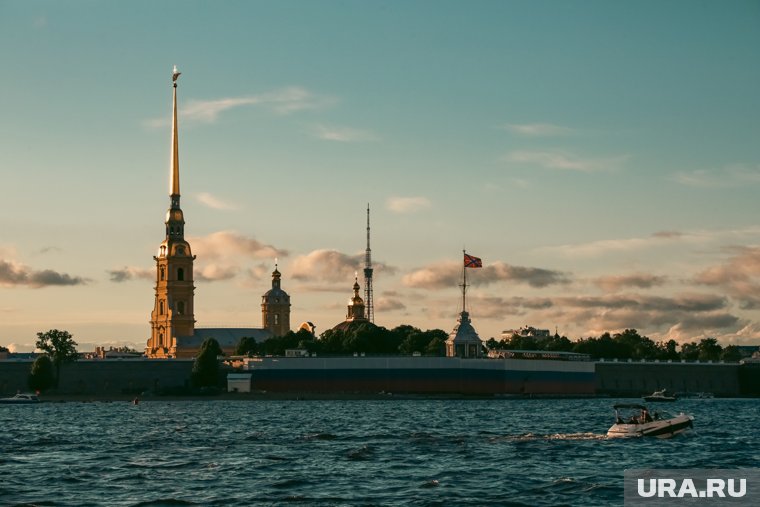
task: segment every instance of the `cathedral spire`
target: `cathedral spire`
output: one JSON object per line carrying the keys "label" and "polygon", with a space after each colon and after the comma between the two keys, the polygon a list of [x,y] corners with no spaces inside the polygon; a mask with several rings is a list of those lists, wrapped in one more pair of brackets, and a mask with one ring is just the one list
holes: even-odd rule
{"label": "cathedral spire", "polygon": [[177,117],[177,80],[181,73],[177,69],[176,64],[173,69],[172,79],[173,85],[173,105],[172,128],[172,139],[170,187],[170,193],[172,208],[179,208],[180,189],[179,172],[179,157],[178,140]]}

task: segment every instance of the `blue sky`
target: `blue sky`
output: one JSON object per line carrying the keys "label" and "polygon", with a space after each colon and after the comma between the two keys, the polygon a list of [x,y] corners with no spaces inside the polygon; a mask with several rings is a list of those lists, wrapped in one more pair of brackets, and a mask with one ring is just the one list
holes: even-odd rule
{"label": "blue sky", "polygon": [[456,320],[462,247],[483,258],[485,269],[471,272],[470,312],[483,339],[525,324],[558,330],[572,338],[633,327],[656,339],[690,340],[715,335],[724,343],[760,343],[760,95],[760,2],[442,2],[0,2],[0,119],[2,194],[0,209],[0,344],[28,351],[38,330],[67,328],[85,348],[99,344],[144,346],[153,299],[151,258],[162,238],[167,204],[171,65],[183,71],[179,86],[181,184],[188,236],[196,254],[196,317],[199,325],[260,325],[260,295],[268,289],[275,256],[293,302],[292,325],[311,320],[320,332],[341,321],[364,246],[365,204],[371,203],[377,323],[389,327],[404,323],[450,331]]}

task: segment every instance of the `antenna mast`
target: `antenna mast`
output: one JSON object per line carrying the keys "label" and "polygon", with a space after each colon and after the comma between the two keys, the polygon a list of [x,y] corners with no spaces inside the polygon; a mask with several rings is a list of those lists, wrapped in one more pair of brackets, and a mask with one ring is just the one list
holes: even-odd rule
{"label": "antenna mast", "polygon": [[367,210],[367,245],[365,255],[365,266],[364,270],[365,284],[365,298],[366,317],[370,322],[374,323],[374,314],[373,291],[372,283],[373,271],[371,259],[370,236],[370,208],[368,203]]}

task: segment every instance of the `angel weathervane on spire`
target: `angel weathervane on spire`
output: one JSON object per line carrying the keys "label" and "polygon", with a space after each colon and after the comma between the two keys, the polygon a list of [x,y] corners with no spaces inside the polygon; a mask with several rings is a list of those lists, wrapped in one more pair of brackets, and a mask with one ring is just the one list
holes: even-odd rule
{"label": "angel weathervane on spire", "polygon": [[176,65],[173,66],[173,70],[172,79],[174,84],[176,87],[176,82],[178,78],[181,74],[181,72],[179,72]]}

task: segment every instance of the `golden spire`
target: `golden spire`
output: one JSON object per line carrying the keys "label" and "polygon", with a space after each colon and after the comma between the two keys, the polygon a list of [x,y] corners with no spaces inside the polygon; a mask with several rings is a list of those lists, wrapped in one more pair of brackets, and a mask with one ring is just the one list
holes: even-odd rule
{"label": "golden spire", "polygon": [[[174,195],[178,198],[180,194],[179,175],[179,158],[177,124],[177,80],[181,73],[177,69],[176,64],[173,69],[172,79],[173,85],[173,106],[172,129],[172,141],[171,166],[170,195],[173,197],[172,202],[173,208],[175,204]],[[179,203],[177,198],[176,206],[178,207]]]}

